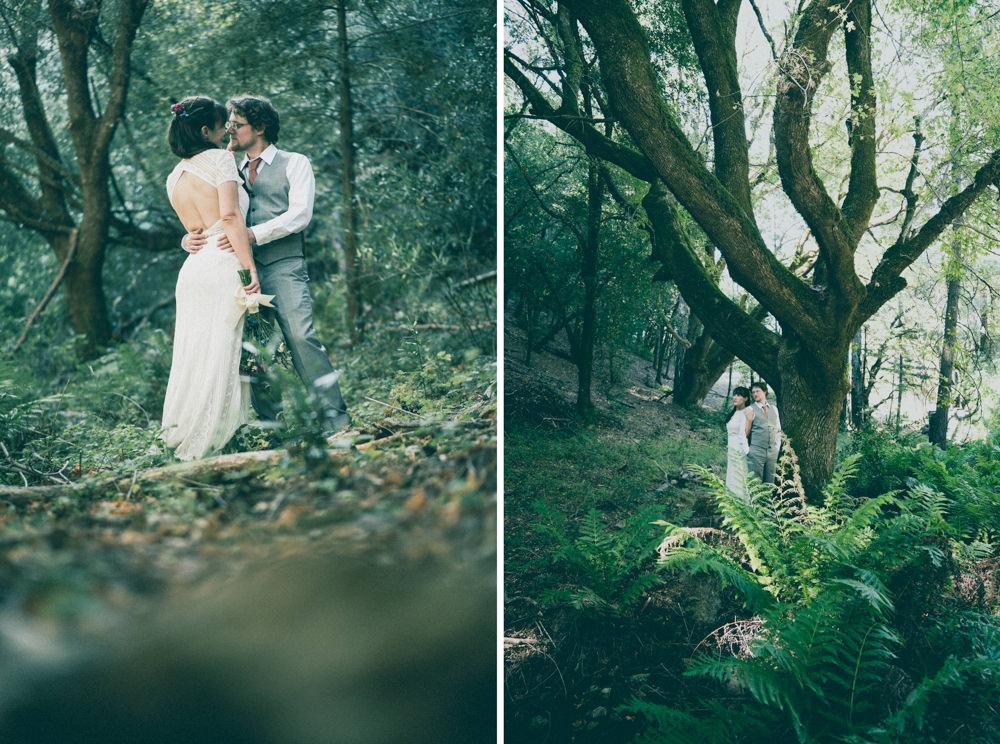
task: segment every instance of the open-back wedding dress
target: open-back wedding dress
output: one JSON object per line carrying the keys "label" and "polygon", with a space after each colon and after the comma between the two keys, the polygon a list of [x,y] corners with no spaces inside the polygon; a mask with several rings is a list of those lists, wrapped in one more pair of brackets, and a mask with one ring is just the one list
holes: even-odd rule
{"label": "open-back wedding dress", "polygon": [[[225,233],[220,220],[203,231],[210,239],[202,249],[188,256],[179,273],[175,291],[176,315],[172,361],[162,414],[163,439],[181,461],[196,459],[222,447],[249,418],[249,384],[241,382],[239,371],[245,309],[236,299],[242,284],[239,278],[240,263],[235,254],[218,249],[218,239]],[[182,175],[187,172],[217,188],[226,181],[241,182],[232,154],[222,149],[208,149],[178,163],[167,179],[167,191],[172,203],[173,191]],[[245,215],[250,200],[243,188],[238,188],[239,206]]]}
{"label": "open-back wedding dress", "polygon": [[727,423],[727,456],[726,489],[740,496],[746,496],[746,480],[748,467],[747,458],[749,446],[746,434],[746,430],[749,408],[743,408],[735,411]]}

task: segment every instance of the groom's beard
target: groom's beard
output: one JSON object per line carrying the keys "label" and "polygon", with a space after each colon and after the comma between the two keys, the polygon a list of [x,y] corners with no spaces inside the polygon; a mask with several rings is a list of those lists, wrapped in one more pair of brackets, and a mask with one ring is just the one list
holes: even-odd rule
{"label": "groom's beard", "polygon": [[16,684],[22,694],[13,702],[0,679],[0,741],[33,742],[184,744],[312,744],[318,741],[480,742],[496,736],[495,582],[472,573],[424,566],[385,566],[341,558],[292,560],[227,583],[210,596],[203,589],[180,597],[151,615],[157,619],[126,627],[57,670],[14,666],[4,649],[7,682]]}

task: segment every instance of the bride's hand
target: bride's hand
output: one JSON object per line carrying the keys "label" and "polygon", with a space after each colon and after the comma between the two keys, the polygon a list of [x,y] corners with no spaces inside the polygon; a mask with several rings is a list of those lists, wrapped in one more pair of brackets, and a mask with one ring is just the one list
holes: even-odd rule
{"label": "bride's hand", "polygon": [[244,286],[244,290],[248,295],[251,294],[260,292],[260,285],[257,273],[252,268],[251,273],[251,279],[250,283]]}

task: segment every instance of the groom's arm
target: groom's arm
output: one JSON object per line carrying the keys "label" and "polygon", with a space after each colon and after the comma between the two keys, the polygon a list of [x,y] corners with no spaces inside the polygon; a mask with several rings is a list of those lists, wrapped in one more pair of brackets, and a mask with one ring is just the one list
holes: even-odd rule
{"label": "groom's arm", "polygon": [[286,211],[267,221],[253,226],[251,231],[257,244],[264,244],[303,231],[308,225],[312,216],[315,193],[315,180],[311,164],[305,156],[297,153],[290,153],[286,171],[289,187],[288,197],[289,205]]}

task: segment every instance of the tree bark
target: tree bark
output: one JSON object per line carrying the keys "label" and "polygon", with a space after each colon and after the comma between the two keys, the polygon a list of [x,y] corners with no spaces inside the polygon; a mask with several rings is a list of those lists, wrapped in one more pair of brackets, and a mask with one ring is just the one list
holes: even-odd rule
{"label": "tree bark", "polygon": [[677,377],[674,381],[674,403],[689,408],[694,408],[701,404],[712,388],[732,362],[734,355],[716,342],[707,331],[702,330],[686,353]]}
{"label": "tree bark", "polygon": [[[97,115],[91,95],[88,55],[90,45],[98,33],[100,3],[77,4],[64,0],[49,0],[49,10],[58,45],[65,84],[70,133],[80,173],[80,204],[82,215],[79,222],[75,255],[68,267],[65,282],[67,310],[71,327],[83,338],[79,351],[84,358],[95,356],[111,339],[111,329],[102,282],[102,272],[111,221],[110,178],[110,149],[114,134],[123,113],[130,79],[130,59],[133,40],[150,0],[124,0],[114,24],[107,101],[103,112]],[[45,134],[49,124],[40,105],[36,106],[31,92],[22,84],[21,93],[29,123],[44,150],[49,149]],[[58,257],[63,258],[68,249],[63,241],[53,237],[50,241]],[[50,212],[59,213],[61,205],[50,196]]]}
{"label": "tree bark", "polygon": [[580,242],[581,264],[581,278],[584,285],[584,295],[579,346],[577,350],[578,388],[576,406],[578,413],[585,414],[593,407],[591,395],[593,360],[596,330],[597,274],[599,251],[600,228],[604,189],[596,160],[591,158],[588,162],[588,172],[587,227],[584,241]]}
{"label": "tree bark", "polygon": [[858,430],[863,427],[867,414],[868,405],[864,375],[865,371],[865,362],[862,355],[863,336],[862,329],[859,329],[852,343],[851,352],[851,389],[850,393],[851,407],[851,422],[854,429]]}
{"label": "tree bark", "polygon": [[352,343],[358,343],[362,330],[361,310],[363,301],[360,277],[360,263],[358,247],[358,221],[356,195],[356,178],[354,152],[354,116],[350,78],[350,64],[346,14],[346,0],[338,0],[337,7],[338,57],[339,67],[339,117],[341,152],[341,183],[343,212],[344,258],[345,281],[347,290],[346,307],[346,321]]}
{"label": "tree bark", "polygon": [[[946,301],[942,345],[939,363],[938,385],[935,409],[929,418],[928,436],[930,442],[943,449],[947,448],[948,428],[951,405],[953,401],[953,380],[957,347],[957,330],[963,266],[963,255],[961,242],[957,228],[953,225],[951,231],[951,246],[945,251]],[[950,143],[953,153],[957,152],[960,136],[960,120],[953,107],[949,126]],[[957,183],[957,156],[953,154],[951,166],[953,180]]]}
{"label": "tree bark", "polygon": [[936,407],[929,419],[929,441],[943,449],[947,447],[948,425],[951,405],[953,401],[953,388],[954,362],[957,349],[957,331],[961,285],[962,250],[955,229],[951,254],[946,268],[947,276],[947,295],[945,311],[942,347],[940,358]]}
{"label": "tree bark", "polygon": [[816,498],[833,471],[835,463],[837,433],[839,428],[841,409],[846,399],[849,384],[844,354],[837,350],[818,356],[804,346],[795,342],[794,337],[786,335],[782,340],[779,358],[781,387],[777,391],[777,403],[782,426],[798,456],[803,484],[809,498]]}

